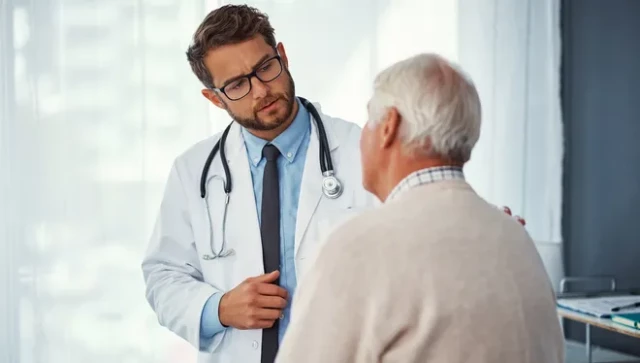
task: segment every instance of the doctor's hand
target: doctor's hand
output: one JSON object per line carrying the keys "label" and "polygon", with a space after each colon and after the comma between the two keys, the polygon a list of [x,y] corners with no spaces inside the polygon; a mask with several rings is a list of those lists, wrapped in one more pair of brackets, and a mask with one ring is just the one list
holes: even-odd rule
{"label": "doctor's hand", "polygon": [[526,223],[525,219],[519,216],[513,216],[510,208],[506,206],[505,205],[502,209],[505,213],[511,216],[517,220],[521,225],[525,226],[526,224]]}
{"label": "doctor's hand", "polygon": [[219,319],[222,325],[229,326],[239,329],[262,329],[271,327],[280,316],[287,303],[287,298],[288,294],[287,290],[273,283],[279,276],[279,271],[275,271],[256,277],[248,278],[236,287],[223,295],[220,301],[219,308]]}

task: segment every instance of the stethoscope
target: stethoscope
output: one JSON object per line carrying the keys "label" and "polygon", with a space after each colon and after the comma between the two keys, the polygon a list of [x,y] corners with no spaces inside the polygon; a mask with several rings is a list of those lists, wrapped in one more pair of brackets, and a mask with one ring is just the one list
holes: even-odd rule
{"label": "stethoscope", "polygon": [[[200,189],[201,197],[204,201],[207,217],[209,232],[209,239],[211,250],[211,254],[205,254],[201,257],[205,260],[212,260],[233,255],[236,252],[232,249],[226,250],[225,244],[226,240],[225,228],[226,224],[227,209],[232,189],[232,182],[231,175],[225,153],[225,145],[227,136],[233,123],[232,121],[225,129],[217,143],[215,144],[207,158],[202,171],[200,183]],[[206,186],[208,179],[208,173],[211,163],[219,150],[221,161],[224,171],[225,177],[222,181],[225,194],[224,206],[222,224],[222,241],[220,249],[217,253],[214,250],[213,237],[213,230],[210,212],[210,208],[206,196]],[[341,183],[335,175],[326,133],[319,114],[314,106],[306,99],[299,97],[301,102],[311,115],[315,122],[317,128],[319,143],[320,164],[323,178],[322,181],[322,189],[325,196],[331,199],[336,199],[342,194],[343,188]],[[223,179],[219,176],[214,176],[212,179],[218,178]]]}

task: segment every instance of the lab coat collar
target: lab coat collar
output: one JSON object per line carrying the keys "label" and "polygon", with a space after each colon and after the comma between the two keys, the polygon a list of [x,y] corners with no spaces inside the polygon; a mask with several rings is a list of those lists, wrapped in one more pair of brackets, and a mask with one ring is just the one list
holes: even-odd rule
{"label": "lab coat collar", "polygon": [[[243,135],[242,128],[237,122],[233,122],[228,135],[225,150],[227,161],[230,164],[236,160],[239,152],[243,152],[246,156],[245,140]],[[321,117],[326,133],[330,151],[333,152],[339,147],[339,141],[337,137],[331,117],[324,115],[320,104],[314,102],[313,104]],[[314,161],[318,170],[320,170],[319,161],[319,142],[317,128],[315,121],[312,121],[310,138],[309,149],[316,150],[314,154],[315,159],[311,159],[308,151],[305,166]],[[216,174],[223,174],[221,163],[213,161],[212,168],[216,171],[209,174],[209,179]],[[310,114],[310,120],[313,118]]]}
{"label": "lab coat collar", "polygon": [[[333,123],[329,116],[323,114],[322,109],[320,103],[312,102],[322,119],[323,124],[326,132],[330,151],[333,151],[339,147],[339,141],[335,134],[335,131]],[[313,137],[318,138],[317,131],[317,128],[314,121],[312,128],[316,131],[316,133],[311,135]]]}
{"label": "lab coat collar", "polygon": [[[294,254],[297,255],[302,239],[306,232],[312,217],[323,195],[322,188],[322,171],[319,163],[320,153],[318,132],[316,123],[312,121],[309,143],[301,185],[296,225]],[[334,128],[333,121],[330,117],[323,115],[319,104],[314,104],[322,120],[327,136],[329,147],[333,161],[336,162],[335,151],[339,145]]]}

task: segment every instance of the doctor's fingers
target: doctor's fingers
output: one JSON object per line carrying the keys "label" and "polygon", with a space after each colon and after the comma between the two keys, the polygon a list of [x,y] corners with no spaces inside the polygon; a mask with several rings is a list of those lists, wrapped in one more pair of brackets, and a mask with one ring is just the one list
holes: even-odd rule
{"label": "doctor's fingers", "polygon": [[275,296],[279,296],[284,299],[288,299],[288,294],[287,290],[277,285],[269,283],[261,283],[256,285],[257,290],[258,294],[262,295]]}
{"label": "doctor's fingers", "polygon": [[255,282],[261,283],[259,282],[268,282],[266,283],[274,282],[277,280],[280,275],[279,271],[277,270],[276,270],[269,273],[253,277],[250,277],[244,281],[248,283]]}
{"label": "doctor's fingers", "polygon": [[515,218],[517,222],[524,226],[526,226],[526,220],[520,216],[516,215],[514,217],[510,208],[506,206],[503,206],[502,209],[504,212],[510,216],[513,216],[514,220]]}
{"label": "doctor's fingers", "polygon": [[284,309],[287,304],[287,300],[279,296],[269,296],[259,295],[255,301],[255,306],[265,308]]}
{"label": "doctor's fingers", "polygon": [[255,309],[250,316],[253,319],[255,324],[255,320],[260,321],[269,320],[273,321],[280,318],[282,311],[279,309],[272,309],[263,308],[259,309]]}

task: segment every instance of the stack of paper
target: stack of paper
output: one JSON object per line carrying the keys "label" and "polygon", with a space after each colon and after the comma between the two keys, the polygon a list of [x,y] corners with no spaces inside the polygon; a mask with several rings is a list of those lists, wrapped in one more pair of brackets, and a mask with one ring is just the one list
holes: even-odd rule
{"label": "stack of paper", "polygon": [[640,296],[636,295],[626,295],[624,296],[612,296],[602,297],[580,298],[574,298],[558,299],[557,305],[563,308],[602,318],[610,318],[612,314],[617,314],[640,313],[640,307],[630,308],[626,308],[619,311],[613,311],[614,308],[624,306],[632,305],[636,303],[640,303]]}

